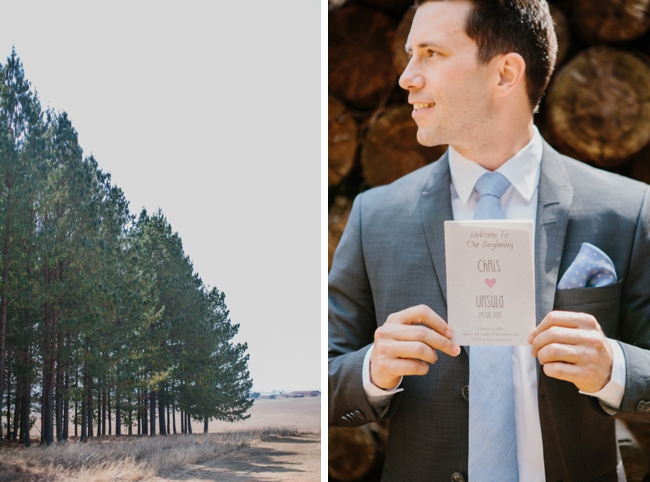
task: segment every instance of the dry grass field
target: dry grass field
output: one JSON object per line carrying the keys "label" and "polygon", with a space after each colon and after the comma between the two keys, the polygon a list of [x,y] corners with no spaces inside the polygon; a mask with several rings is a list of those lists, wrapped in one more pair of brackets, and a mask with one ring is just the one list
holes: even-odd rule
{"label": "dry grass field", "polygon": [[250,420],[233,424],[211,422],[209,435],[202,434],[203,424],[194,424],[194,435],[171,435],[167,437],[95,437],[86,445],[74,440],[41,448],[37,442],[29,449],[13,444],[4,444],[0,459],[0,482],[61,482],[146,481],[157,482],[177,480],[190,481],[218,480],[222,481],[237,480],[264,481],[287,480],[320,481],[320,398],[259,400],[252,406]]}

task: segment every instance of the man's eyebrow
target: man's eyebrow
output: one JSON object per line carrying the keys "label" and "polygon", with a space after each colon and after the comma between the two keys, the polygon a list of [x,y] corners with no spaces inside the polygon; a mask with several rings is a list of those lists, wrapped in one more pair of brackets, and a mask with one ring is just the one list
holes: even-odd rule
{"label": "man's eyebrow", "polygon": [[[424,48],[431,47],[439,49],[442,48],[438,43],[433,42],[427,41],[429,42],[423,42],[417,45],[418,48]],[[407,43],[405,46],[406,53],[410,53],[411,51],[409,47]]]}

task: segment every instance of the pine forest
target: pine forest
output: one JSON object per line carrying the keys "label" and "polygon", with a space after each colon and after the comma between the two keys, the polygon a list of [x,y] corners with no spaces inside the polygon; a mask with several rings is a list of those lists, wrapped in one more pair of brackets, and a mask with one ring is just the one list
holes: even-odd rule
{"label": "pine forest", "polygon": [[209,420],[242,421],[253,402],[248,398],[252,383],[248,369],[247,345],[232,342],[240,326],[230,321],[224,293],[203,283],[183,249],[181,238],[173,230],[162,212],[132,214],[122,189],[112,184],[110,174],[102,171],[93,156],[85,157],[68,114],[42,108],[38,96],[26,79],[22,64],[14,49],[0,69],[0,393],[3,436],[29,446],[29,433],[40,433],[40,443],[47,445],[76,435],[83,442],[98,435],[161,435],[191,432],[191,420],[204,422],[206,432]]}

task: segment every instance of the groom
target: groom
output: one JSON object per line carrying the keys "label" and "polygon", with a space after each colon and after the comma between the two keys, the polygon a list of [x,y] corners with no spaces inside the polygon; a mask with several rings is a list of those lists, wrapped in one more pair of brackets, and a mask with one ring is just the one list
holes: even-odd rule
{"label": "groom", "polygon": [[[544,0],[425,1],[418,6],[406,47],[411,59],[399,82],[408,91],[421,145],[449,144],[449,150],[441,159],[389,185],[358,195],[332,265],[329,280],[329,419],[331,425],[352,426],[390,418],[390,432],[383,481],[468,481],[469,468],[474,464],[471,482],[495,480],[494,470],[506,470],[497,480],[544,481],[625,481],[614,433],[615,417],[650,423],[650,197],[647,185],[600,171],[558,154],[541,138],[532,120],[555,64],[556,41],[548,6]],[[496,198],[506,219],[534,219],[537,328],[530,334],[528,347],[511,347],[512,379],[494,378],[495,391],[513,390],[512,433],[479,434],[479,449],[469,449],[471,403],[482,396],[469,390],[470,351],[451,342],[452,332],[447,326],[446,285],[443,221],[473,219],[482,198],[477,183],[488,172],[505,180]],[[617,276],[612,285],[561,291],[556,287],[586,241],[610,257]],[[494,447],[503,449],[510,434],[514,439],[512,463],[476,464],[476,451],[489,454]]]}

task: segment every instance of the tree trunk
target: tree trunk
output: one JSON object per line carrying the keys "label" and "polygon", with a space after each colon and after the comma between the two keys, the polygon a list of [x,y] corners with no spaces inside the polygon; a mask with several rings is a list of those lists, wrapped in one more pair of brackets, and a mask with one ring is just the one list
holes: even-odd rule
{"label": "tree trunk", "polygon": [[[6,401],[7,405],[6,408],[6,418],[7,434],[6,436],[7,440],[10,440],[11,432],[11,371],[11,365],[8,370],[6,375],[7,381],[7,391],[6,389],[7,394]],[[0,377],[2,377],[6,374],[0,372]],[[2,423],[1,416],[0,417],[0,424]],[[0,402],[2,399],[0,396]]]}
{"label": "tree trunk", "polygon": [[22,410],[21,403],[22,405],[22,386],[23,382],[18,382],[18,377],[16,387],[14,401],[14,417],[12,435],[11,440],[15,442],[17,438]]}
{"label": "tree trunk", "polygon": [[88,430],[88,438],[94,438],[93,419],[93,396],[92,387],[89,379],[88,391],[87,406]]}
{"label": "tree trunk", "polygon": [[[69,369],[69,365],[64,372],[64,389],[63,412],[63,427],[62,434],[63,440],[68,440],[69,436],[69,391],[70,385],[69,376],[70,378]],[[68,338],[68,346],[70,346],[69,336]]]}
{"label": "tree trunk", "polygon": [[161,436],[166,436],[167,434],[165,420],[165,414],[164,399],[163,394],[164,392],[162,388],[159,394],[158,400],[159,418],[159,431]]}
{"label": "tree trunk", "polygon": [[131,395],[129,392],[129,395],[127,399],[128,407],[128,435],[132,435],[132,412],[131,399]]}
{"label": "tree trunk", "polygon": [[573,18],[582,37],[590,43],[615,42],[628,41],[642,36],[650,26],[650,11],[646,0],[578,0],[575,7]]}
{"label": "tree trunk", "polygon": [[351,201],[347,198],[343,196],[337,196],[329,210],[328,217],[328,253],[329,257],[328,262],[328,272],[331,267],[334,254],[342,235],[348,220],[352,205]]}
{"label": "tree trunk", "polygon": [[111,395],[110,388],[111,387],[107,388],[107,409],[108,417],[107,415],[108,421],[108,435],[112,435],[112,431],[111,400]]}
{"label": "tree trunk", "polygon": [[184,434],[186,433],[185,418],[185,416],[183,410],[180,410],[181,429],[181,433]]}
{"label": "tree trunk", "polygon": [[142,417],[142,435],[149,435],[149,427],[148,420],[149,422],[148,407],[148,394],[146,390],[143,390]]}
{"label": "tree trunk", "polygon": [[23,386],[22,400],[21,409],[22,407],[21,422],[21,428],[20,441],[26,448],[31,446],[31,442],[29,430],[30,430],[29,420],[31,400],[31,386],[29,374],[30,372],[30,354],[28,350],[26,358],[25,366],[26,364],[25,382]]}
{"label": "tree trunk", "polygon": [[[64,397],[63,390],[63,361],[61,357],[57,357],[56,368],[56,440],[59,442],[64,440],[63,429],[63,401]],[[60,333],[57,334],[58,340],[58,346],[62,347],[62,338]]]}
{"label": "tree trunk", "polygon": [[550,12],[554,23],[558,47],[556,61],[556,69],[565,59],[569,49],[571,40],[569,24],[566,16],[563,11],[554,5],[550,4],[549,5]]}
{"label": "tree trunk", "polygon": [[138,425],[138,435],[142,435],[142,414],[140,404],[141,406],[141,401],[142,397],[140,395],[140,390],[138,387],[138,409],[137,413]]}
{"label": "tree trunk", "polygon": [[116,387],[115,399],[114,403],[116,416],[115,427],[115,431],[117,437],[121,436],[121,399]]}
{"label": "tree trunk", "polygon": [[391,183],[397,179],[417,169],[438,159],[446,151],[446,146],[426,147],[419,144],[416,137],[418,127],[412,117],[412,107],[408,105],[401,105],[384,110],[370,125],[361,152],[361,163],[364,179],[372,187]]}
{"label": "tree trunk", "polygon": [[345,105],[337,99],[330,95],[328,99],[328,187],[331,188],[337,186],[343,178],[347,176],[353,168],[358,144],[358,128],[357,123],[353,117],[348,113]]}
{"label": "tree trunk", "polygon": [[328,466],[329,474],[337,480],[360,480],[367,475],[373,465],[376,455],[376,446],[372,435],[366,426],[349,428],[330,427],[328,431],[328,436],[331,455],[329,457],[329,461]]}
{"label": "tree trunk", "polygon": [[150,428],[150,437],[156,437],[156,432],[155,428],[156,424],[156,392],[152,391],[150,393],[150,415],[151,419]]}
{"label": "tree trunk", "polygon": [[207,434],[208,432],[208,425],[209,421],[207,417],[205,417],[204,422],[204,434]]}
{"label": "tree trunk", "polygon": [[547,94],[546,105],[547,118],[554,142],[567,154],[586,162],[592,162],[601,167],[613,167],[633,157],[650,142],[650,102],[650,65],[640,55],[608,47],[594,47],[581,52],[567,63],[555,76]]}
{"label": "tree trunk", "polygon": [[187,419],[186,422],[187,429],[189,434],[192,434],[191,418],[189,414],[186,414]]}
{"label": "tree trunk", "polygon": [[166,388],[165,393],[165,401],[167,421],[166,425],[168,434],[169,433],[171,433],[170,416],[170,402],[169,404],[170,399],[169,392],[168,388]]}
{"label": "tree trunk", "polygon": [[330,92],[347,104],[357,108],[366,109],[374,107],[382,97],[390,93],[396,86],[397,75],[392,64],[391,44],[394,34],[394,22],[386,15],[376,10],[363,6],[353,5],[332,11],[329,15],[328,62],[328,83]]}
{"label": "tree trunk", "polygon": [[[3,262],[2,289],[2,296],[0,302],[0,402],[2,401],[4,390],[4,379],[6,351],[6,333],[8,302],[9,280],[9,272],[10,258],[9,253],[12,234],[11,228],[12,212],[12,190],[10,177],[8,175],[5,181],[7,188],[6,203],[7,207],[5,237],[2,258]],[[2,448],[2,438],[0,435],[0,448]]]}
{"label": "tree trunk", "polygon": [[81,422],[81,441],[86,443],[88,438],[87,433],[87,422],[88,400],[88,382],[87,369],[84,363],[83,373],[84,375],[84,388],[82,394],[82,399]]}
{"label": "tree trunk", "polygon": [[102,387],[101,402],[101,434],[102,436],[106,435],[106,418],[107,406],[106,383],[106,378],[104,378],[104,382]]}
{"label": "tree trunk", "polygon": [[[25,374],[22,397],[23,399],[22,404],[21,427],[21,437],[20,441],[27,449],[31,444],[29,418],[31,410],[31,381],[30,377],[31,369],[31,349],[29,348],[25,351],[24,360]],[[24,311],[26,326],[30,326],[30,321],[29,312],[26,307]]]}
{"label": "tree trunk", "polygon": [[173,432],[175,434],[177,434],[176,422],[175,411],[175,407],[173,404],[172,409],[172,414]]}

